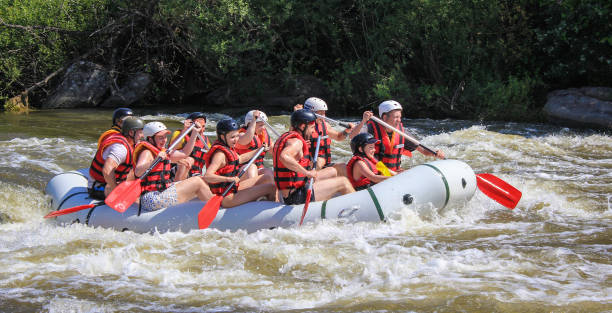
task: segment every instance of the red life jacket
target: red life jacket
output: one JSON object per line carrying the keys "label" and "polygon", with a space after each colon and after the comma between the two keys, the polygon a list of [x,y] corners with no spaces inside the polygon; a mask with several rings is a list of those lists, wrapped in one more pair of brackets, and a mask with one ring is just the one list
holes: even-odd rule
{"label": "red life jacket", "polygon": [[[394,132],[390,140],[385,128],[372,121],[367,122],[371,123],[374,131],[373,136],[380,141],[374,146],[376,147],[375,156],[378,160],[382,161],[390,170],[397,171],[401,170],[401,158],[402,154],[409,156],[411,156],[411,153],[406,154],[404,151],[405,138],[399,135]],[[403,126],[400,126],[400,130],[403,131]]]}
{"label": "red life jacket", "polygon": [[[264,142],[269,148],[271,145],[270,138],[268,135],[267,130],[264,129],[263,136],[260,136],[257,134],[254,135],[252,140],[249,145],[245,146],[237,144],[236,147],[236,151],[240,154],[248,153],[248,152],[259,149]],[[263,163],[265,155],[268,152],[264,151],[256,158],[254,162],[259,170],[264,167]],[[246,128],[240,128],[240,133],[246,132]]]}
{"label": "red life jacket", "polygon": [[277,140],[274,146],[273,156],[274,172],[274,178],[277,188],[283,190],[292,189],[296,189],[304,186],[308,178],[308,177],[300,173],[295,172],[287,168],[280,160],[280,155],[285,147],[287,140],[294,138],[297,138],[302,141],[303,149],[302,147],[303,157],[297,162],[303,167],[309,170],[310,166],[309,151],[309,147],[301,135],[295,131],[290,131],[281,135]]}
{"label": "red life jacket", "polygon": [[[195,174],[202,174],[202,169],[204,168],[205,164],[204,158],[206,153],[211,145],[207,136],[202,136],[205,142],[204,143],[198,138],[195,142],[194,147],[190,155],[194,159],[194,163],[190,170],[190,176],[193,176]],[[189,141],[189,135],[184,136],[185,142]]]}
{"label": "red life jacket", "polygon": [[310,141],[311,145],[310,150],[310,154],[314,155],[316,148],[316,144],[318,136],[328,136],[326,139],[322,139],[320,143],[319,151],[318,156],[325,158],[325,164],[331,164],[331,138],[329,138],[327,129],[328,129],[329,125],[325,121],[321,121],[321,126],[318,121],[315,124],[315,129],[312,134],[312,137]]}
{"label": "red life jacket", "polygon": [[355,189],[356,190],[363,190],[375,184],[369,179],[365,176],[362,176],[359,180],[355,180],[353,176],[353,172],[354,166],[357,161],[363,161],[374,174],[378,175],[379,172],[375,165],[378,161],[369,158],[369,157],[361,155],[354,155],[350,160],[347,165],[347,177]]}
{"label": "red life jacket", "polygon": [[119,126],[113,125],[110,129],[101,134],[98,140],[98,148],[102,142],[111,135],[114,134],[119,134],[121,133],[121,129]]}
{"label": "red life jacket", "polygon": [[[207,167],[209,166],[213,156],[218,150],[224,153],[226,160],[226,165],[215,172],[216,175],[228,177],[233,177],[237,175],[239,171],[240,167],[239,161],[239,157],[237,153],[234,149],[229,148],[226,144],[218,140],[214,142],[209,151],[204,158]],[[222,183],[209,184],[212,193],[220,196],[231,183],[232,182],[220,182]],[[238,184],[235,184],[229,192],[228,194],[237,192],[238,188]]]}
{"label": "red life jacket", "polygon": [[126,180],[128,174],[133,167],[133,160],[132,156],[133,152],[133,148],[124,136],[118,133],[114,134],[109,134],[100,144],[92,162],[89,171],[90,176],[96,181],[102,183],[106,183],[102,172],[105,162],[102,156],[104,150],[111,145],[118,143],[123,145],[127,150],[126,160],[115,169],[115,178],[118,183]]}
{"label": "red life jacket", "polygon": [[[163,191],[169,187],[172,183],[170,178],[171,164],[168,159],[164,159],[155,166],[146,177],[141,180],[141,185],[143,192],[158,191]],[[139,154],[145,150],[148,150],[152,152],[154,158],[156,158],[161,151],[160,149],[146,141],[142,141],[134,148],[134,160],[138,160]]]}

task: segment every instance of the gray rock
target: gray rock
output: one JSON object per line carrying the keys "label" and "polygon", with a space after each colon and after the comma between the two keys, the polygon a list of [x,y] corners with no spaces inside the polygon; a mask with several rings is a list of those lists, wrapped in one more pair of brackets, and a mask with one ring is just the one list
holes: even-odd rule
{"label": "gray rock", "polygon": [[574,88],[564,90],[556,90],[547,94],[547,102],[542,110],[550,121],[556,124],[577,127],[582,127],[608,129],[612,129],[612,102],[608,99],[612,99],[612,88],[602,87],[586,87],[578,89]]}
{"label": "gray rock", "polygon": [[113,107],[128,106],[143,99],[149,92],[151,88],[153,80],[151,75],[146,73],[138,73],[130,77],[129,77],[123,87],[106,99],[101,105],[101,107]]}
{"label": "gray rock", "polygon": [[99,104],[109,89],[110,83],[110,76],[107,70],[100,65],[85,61],[80,61],[71,65],[65,73],[62,81],[51,96],[42,104],[42,109],[85,107],[94,107]]}

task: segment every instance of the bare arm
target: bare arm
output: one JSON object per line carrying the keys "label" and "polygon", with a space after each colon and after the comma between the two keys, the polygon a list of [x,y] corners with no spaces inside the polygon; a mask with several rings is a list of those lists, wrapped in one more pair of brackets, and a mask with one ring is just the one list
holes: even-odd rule
{"label": "bare arm", "polygon": [[391,176],[378,175],[371,171],[369,167],[366,165],[364,161],[358,160],[355,164],[357,171],[358,175],[354,175],[354,177],[364,176],[370,180],[371,181],[377,183],[382,181],[390,177]]}
{"label": "bare arm", "polygon": [[183,147],[182,149],[173,151],[169,156],[172,162],[176,162],[185,158],[189,156],[193,150],[195,143],[197,139],[197,135],[201,129],[200,125],[196,123],[196,126],[192,129],[189,140]]}
{"label": "bare arm", "polygon": [[152,152],[148,150],[144,150],[139,154],[137,162],[134,169],[134,174],[138,177],[140,177],[151,165],[154,159]]}
{"label": "bare arm", "polygon": [[247,162],[250,161],[253,156],[254,156],[257,151],[258,150],[253,150],[239,155],[239,163],[242,164]]}
{"label": "bare arm", "polygon": [[209,166],[207,166],[206,171],[204,178],[205,181],[210,184],[226,182],[239,181],[239,177],[229,177],[218,175],[216,174],[217,170],[225,166],[226,165],[226,161],[224,153],[220,151],[216,151],[212,157]]}
{"label": "bare arm", "polygon": [[110,189],[110,190],[114,189],[117,185],[115,177],[115,170],[118,166],[117,162],[113,159],[115,158],[108,157],[105,161],[102,171],[103,176],[106,182],[106,189]]}
{"label": "bare arm", "polygon": [[363,116],[361,122],[355,127],[353,127],[349,135],[349,136],[351,139],[353,138],[361,132],[361,130],[373,114],[371,111],[365,111],[363,114]]}
{"label": "bare arm", "polygon": [[316,171],[312,170],[308,171],[303,167],[299,163],[296,159],[299,155],[302,149],[302,144],[300,140],[295,139],[291,139],[287,141],[284,149],[281,152],[279,158],[282,163],[290,170],[307,176],[311,178],[316,177]]}

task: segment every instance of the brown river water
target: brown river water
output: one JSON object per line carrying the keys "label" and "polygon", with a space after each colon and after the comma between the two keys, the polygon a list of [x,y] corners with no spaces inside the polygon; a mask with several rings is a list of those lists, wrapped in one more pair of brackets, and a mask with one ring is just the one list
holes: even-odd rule
{"label": "brown river water", "polygon": [[[443,149],[449,159],[464,160],[478,173],[492,173],[523,191],[523,197],[514,211],[505,208],[479,192],[465,206],[447,209],[442,215],[420,216],[407,206],[384,223],[346,223],[328,220],[293,228],[243,232],[224,232],[212,229],[182,232],[139,234],[77,225],[63,226],[42,217],[52,209],[43,187],[56,174],[89,166],[94,154],[98,135],[109,127],[112,111],[62,110],[34,112],[23,116],[0,113],[0,312],[460,312],[612,312],[612,136],[601,132],[534,124],[448,120],[404,120],[404,124],[427,146]],[[138,112],[147,121],[159,120],[176,130],[186,114]],[[349,161],[350,149],[347,141],[334,144],[332,152],[337,161]],[[288,127],[288,116],[271,116],[271,124],[280,132]],[[433,160],[417,153],[415,157],[403,161],[405,168]],[[212,135],[221,115],[212,113],[206,130]]]}

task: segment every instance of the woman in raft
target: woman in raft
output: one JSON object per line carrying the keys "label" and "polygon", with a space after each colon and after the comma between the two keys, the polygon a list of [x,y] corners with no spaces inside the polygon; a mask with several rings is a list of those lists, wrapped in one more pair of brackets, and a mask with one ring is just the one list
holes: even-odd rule
{"label": "woman in raft", "polygon": [[[369,133],[360,133],[352,139],[350,144],[353,155],[347,165],[347,176],[352,185],[357,191],[369,188],[369,187],[390,177],[391,176],[384,176],[377,168],[377,161],[374,156],[376,150],[375,145],[378,141],[374,136]],[[395,175],[397,173],[390,171],[391,175]]]}
{"label": "woman in raft", "polygon": [[196,133],[200,131],[201,127],[197,122],[192,131],[191,136],[185,145],[184,150],[175,150],[168,155],[165,150],[169,132],[163,123],[159,122],[151,122],[144,125],[143,133],[145,137],[145,141],[140,142],[134,150],[135,170],[136,177],[139,177],[149,168],[157,157],[161,157],[162,161],[158,162],[149,175],[141,180],[142,192],[140,199],[140,208],[145,211],[154,211],[188,201],[196,197],[202,201],[207,201],[213,196],[209,187],[201,177],[196,176],[174,183],[170,180],[171,161],[177,161],[186,158],[191,152],[194,146],[196,137]]}
{"label": "woman in raft", "polygon": [[236,121],[232,119],[225,119],[217,122],[217,140],[213,144],[205,157],[206,167],[206,171],[204,178],[208,183],[212,192],[217,195],[222,195],[225,190],[232,182],[237,182],[230,191],[224,198],[221,205],[226,208],[237,206],[241,204],[256,200],[261,197],[266,196],[269,201],[276,201],[276,189],[271,176],[267,175],[260,175],[250,178],[246,178],[241,181],[237,175],[240,168],[240,164],[247,162],[253,157],[257,151],[251,151],[240,155],[236,152],[235,147],[240,137],[239,127]]}

